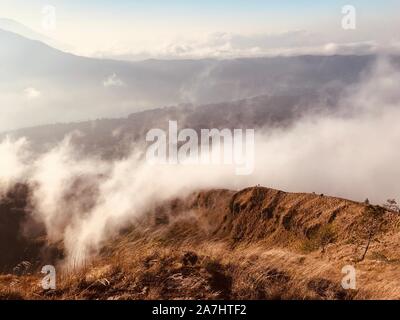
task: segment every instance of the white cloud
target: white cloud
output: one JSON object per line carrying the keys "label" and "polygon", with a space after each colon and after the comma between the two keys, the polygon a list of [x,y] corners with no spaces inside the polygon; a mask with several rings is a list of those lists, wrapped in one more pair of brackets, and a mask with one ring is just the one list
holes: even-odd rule
{"label": "white cloud", "polygon": [[338,54],[351,54],[400,53],[399,41],[395,39],[388,41],[364,40],[344,40],[336,37],[330,38],[318,33],[313,33],[302,30],[297,30],[274,34],[250,34],[246,35],[229,33],[215,33],[209,34],[193,39],[188,38],[171,41],[150,49],[148,46],[141,47],[136,45],[134,51],[128,46],[114,46],[105,51],[93,53],[93,56],[105,58],[111,58],[123,60],[140,60],[152,58],[159,59],[190,59],[213,58],[229,58],[275,56],[279,55],[288,56],[311,54],[325,55]]}
{"label": "white cloud", "polygon": [[29,88],[24,89],[24,94],[27,99],[31,100],[39,98],[41,96],[41,92],[38,90],[32,87],[27,87]]}
{"label": "white cloud", "polygon": [[103,84],[104,87],[120,87],[125,85],[125,83],[114,73],[104,79]]}
{"label": "white cloud", "polygon": [[[140,157],[141,149],[139,145],[134,146],[129,157],[116,161],[102,161],[96,158],[83,158],[66,139],[55,148],[36,158],[26,157],[26,143],[22,140],[13,143],[6,139],[0,145],[0,158],[4,158],[0,172],[0,179],[7,187],[10,181],[29,181],[34,187],[32,196],[35,216],[46,225],[49,238],[54,241],[63,240],[68,258],[77,263],[96,253],[109,238],[160,201],[186,195],[197,189],[222,188],[236,189],[258,184],[296,192],[311,191],[361,200],[367,197],[376,203],[399,196],[400,163],[400,128],[397,123],[400,118],[400,95],[397,84],[400,80],[400,70],[385,62],[380,62],[370,74],[365,74],[364,82],[340,101],[341,108],[336,114],[307,116],[290,128],[261,131],[256,138],[256,158],[254,175],[243,177],[236,176],[232,166],[151,165]],[[64,197],[72,192],[78,197]]]}

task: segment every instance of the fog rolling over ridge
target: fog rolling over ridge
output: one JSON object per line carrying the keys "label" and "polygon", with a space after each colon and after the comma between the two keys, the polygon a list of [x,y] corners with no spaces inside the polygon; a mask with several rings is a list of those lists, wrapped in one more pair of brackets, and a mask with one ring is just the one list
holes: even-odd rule
{"label": "fog rolling over ridge", "polygon": [[[127,154],[111,161],[94,153],[82,153],[81,143],[74,143],[74,133],[49,150],[36,154],[30,152],[29,141],[22,138],[4,140],[0,146],[1,157],[0,176],[3,183],[3,191],[17,182],[26,183],[35,187],[32,192],[33,216],[44,223],[50,240],[64,242],[68,263],[78,263],[97,253],[104,243],[120,230],[160,202],[177,197],[183,197],[196,190],[218,188],[236,189],[260,184],[289,191],[314,192],[340,196],[361,201],[368,197],[373,203],[381,203],[391,197],[397,197],[400,193],[400,188],[397,183],[400,173],[397,165],[400,159],[400,152],[394,146],[400,142],[400,130],[397,124],[400,114],[400,96],[397,86],[400,80],[400,68],[389,59],[381,58],[360,76],[360,80],[338,95],[333,109],[325,107],[326,99],[310,99],[311,103],[322,104],[311,108],[309,113],[299,114],[287,124],[278,126],[257,124],[256,131],[254,172],[248,176],[236,176],[232,166],[204,165],[197,166],[179,165],[151,165],[144,160],[145,144],[140,142],[130,145]],[[182,117],[182,126],[191,126],[190,117]],[[72,201],[65,201],[72,192],[80,195]],[[108,135],[112,136],[115,132],[111,130]],[[268,111],[264,116],[268,120]]]}
{"label": "fog rolling over ridge", "polygon": [[333,0],[314,3],[299,0],[277,1],[143,1],[139,0],[85,1],[0,0],[0,300],[53,300],[134,301],[151,317],[173,316],[183,318],[199,313],[207,316],[252,316],[258,305],[247,301],[399,299],[400,295],[400,107],[400,25],[398,0],[356,1],[349,3]]}
{"label": "fog rolling over ridge", "polygon": [[[79,57],[53,48],[43,43],[40,35],[31,34],[30,39],[14,33],[0,30],[0,69],[0,125],[3,132],[0,147],[0,194],[4,196],[17,184],[27,185],[30,190],[31,218],[44,226],[49,241],[64,245],[66,265],[79,265],[97,254],[105,243],[158,204],[171,199],[184,197],[195,191],[220,188],[236,190],[260,184],[287,191],[322,193],[362,201],[366,198],[377,204],[400,195],[399,176],[400,151],[394,148],[400,141],[400,131],[397,124],[400,114],[400,94],[398,88],[400,77],[399,57],[394,56],[354,55],[273,57],[220,60],[211,59],[128,62]],[[170,120],[177,121],[180,129],[192,128],[197,132],[204,128],[255,129],[254,171],[246,176],[235,175],[235,165],[152,165],[146,161],[146,133],[153,128],[166,129]]]}
{"label": "fog rolling over ridge", "polygon": [[376,56],[305,56],[258,58],[249,58],[226,60],[203,59],[197,60],[150,60],[135,62],[114,61],[80,57],[54,49],[41,42],[28,39],[11,32],[0,30],[0,46],[5,49],[0,51],[0,104],[8,107],[1,110],[0,123],[2,131],[25,127],[60,122],[72,122],[107,117],[116,117],[125,116],[136,111],[188,103],[196,105],[233,101],[263,95],[283,95],[300,93],[306,90],[340,89],[358,81],[361,74],[375,62]]}

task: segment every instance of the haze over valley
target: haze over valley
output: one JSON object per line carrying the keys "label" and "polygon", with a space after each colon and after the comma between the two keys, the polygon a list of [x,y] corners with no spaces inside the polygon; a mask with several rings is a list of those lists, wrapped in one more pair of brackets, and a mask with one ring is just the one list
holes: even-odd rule
{"label": "haze over valley", "polygon": [[[57,27],[40,30],[30,15],[37,0],[25,8],[17,0],[15,6],[2,4],[12,18],[0,18],[0,205],[0,299],[345,299],[398,298],[400,284],[397,279],[399,222],[400,130],[397,123],[400,118],[400,60],[396,20],[391,13],[397,5],[387,0],[386,30],[381,24],[383,17],[371,4],[362,6],[358,28],[346,29],[340,8],[330,1],[301,14],[304,19],[295,19],[299,4],[270,5],[270,30],[259,16],[265,5],[250,1],[246,11],[254,20],[245,19],[237,1],[231,4],[231,13],[244,30],[237,30],[221,7],[207,3],[192,14],[192,25],[185,20],[181,11],[192,4],[148,7],[144,3],[143,16],[132,20],[132,4],[87,4],[77,11],[75,1],[55,7],[43,7],[45,16],[57,9]],[[62,276],[54,289],[36,287],[42,266],[53,266]],[[357,288],[344,288],[340,278],[342,266],[355,266],[361,275]],[[148,156],[152,146],[167,159],[154,164]],[[83,20],[80,9],[99,18]],[[168,8],[171,22],[168,28],[163,18]],[[284,17],[288,27],[283,32],[278,17]],[[209,25],[202,23],[201,14],[209,17]],[[219,21],[227,30],[218,33]],[[238,174],[239,166],[247,168],[244,174]],[[375,277],[380,264],[381,280]],[[216,20],[211,8],[221,16]],[[155,24],[150,28],[146,16]]]}

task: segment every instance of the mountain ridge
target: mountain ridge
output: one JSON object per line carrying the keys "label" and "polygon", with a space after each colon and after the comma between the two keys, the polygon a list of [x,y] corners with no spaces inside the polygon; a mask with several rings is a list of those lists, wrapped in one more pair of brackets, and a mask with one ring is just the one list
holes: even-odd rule
{"label": "mountain ridge", "polygon": [[[0,296],[4,298],[10,297],[37,299],[195,299],[343,299],[399,298],[398,281],[393,268],[400,260],[400,252],[396,246],[398,235],[396,227],[400,222],[400,215],[381,207],[323,195],[285,192],[257,186],[235,191],[221,189],[198,191],[185,198],[175,198],[163,203],[157,204],[131,226],[127,226],[119,235],[107,243],[102,251],[90,264],[79,271],[66,271],[56,290],[45,291],[31,284],[38,279],[33,264],[21,275],[0,275]],[[348,264],[357,268],[357,287],[354,291],[341,288],[342,268]],[[10,281],[17,283],[10,293],[7,286]],[[378,271],[370,266],[380,266]],[[376,278],[377,271],[381,277]]]}
{"label": "mountain ridge", "polygon": [[[178,60],[174,61],[152,60],[137,62],[130,62],[96,59],[77,56],[63,52],[36,41],[26,39],[18,35],[3,31],[0,35],[0,44],[7,49],[0,52],[0,90],[5,93],[0,98],[0,104],[13,105],[15,112],[1,117],[0,126],[8,130],[47,123],[83,121],[87,119],[123,117],[138,111],[183,104],[201,105],[236,101],[262,95],[288,95],[292,91],[298,92],[310,90],[339,90],[358,83],[362,75],[376,60],[377,56],[309,56],[235,59],[231,60]],[[28,87],[40,93],[32,98],[23,94]],[[26,117],[17,117],[18,111],[23,112]]]}

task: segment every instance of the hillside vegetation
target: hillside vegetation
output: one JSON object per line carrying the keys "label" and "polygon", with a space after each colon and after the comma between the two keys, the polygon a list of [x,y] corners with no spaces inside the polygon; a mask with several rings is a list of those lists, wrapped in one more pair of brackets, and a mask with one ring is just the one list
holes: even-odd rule
{"label": "hillside vegetation", "polygon": [[[14,250],[14,246],[37,249],[22,253],[19,263],[25,260],[31,263],[25,267],[11,268],[12,264],[18,265],[16,256],[1,260],[4,273],[0,277],[0,299],[343,299],[400,298],[400,248],[398,250],[400,218],[399,214],[380,207],[322,195],[289,193],[261,187],[254,187],[237,192],[226,190],[200,191],[184,199],[174,199],[144,214],[141,219],[128,227],[105,246],[97,257],[79,269],[59,271],[57,275],[57,290],[44,291],[39,285],[41,276],[39,267],[41,263],[55,262],[62,257],[61,244],[46,245],[45,238],[38,242],[38,236],[23,240],[19,237],[1,232],[2,242],[7,241],[8,252]],[[357,272],[357,286],[355,290],[344,290],[341,285],[342,268],[347,265],[353,265]],[[11,228],[4,226],[5,216],[15,214],[15,197],[25,196],[14,192],[6,197],[1,206],[1,231]],[[21,231],[14,227],[15,235]],[[19,203],[21,211],[25,203]]]}

